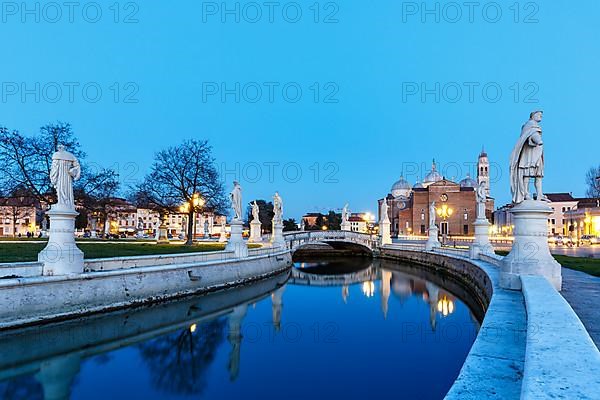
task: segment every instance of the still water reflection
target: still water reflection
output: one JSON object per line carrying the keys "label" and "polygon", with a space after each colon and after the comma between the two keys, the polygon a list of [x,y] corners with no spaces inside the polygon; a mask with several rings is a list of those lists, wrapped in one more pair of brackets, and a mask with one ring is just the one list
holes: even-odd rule
{"label": "still water reflection", "polygon": [[124,399],[335,398],[370,398],[389,395],[407,399],[442,399],[456,377],[477,333],[481,311],[460,287],[414,267],[363,259],[342,259],[331,261],[297,263],[291,273],[238,289],[154,306],[0,334],[0,395],[4,399]]}

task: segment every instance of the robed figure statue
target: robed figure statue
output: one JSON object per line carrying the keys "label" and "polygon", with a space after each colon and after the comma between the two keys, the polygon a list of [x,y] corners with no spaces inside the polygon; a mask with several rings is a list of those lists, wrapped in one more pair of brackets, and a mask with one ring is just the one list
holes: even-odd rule
{"label": "robed figure statue", "polygon": [[230,194],[231,205],[234,212],[234,216],[233,221],[242,221],[242,190],[240,185],[237,181],[233,181],[234,186]]}
{"label": "robed figure statue", "polygon": [[66,150],[63,145],[59,145],[56,152],[52,155],[52,164],[50,174],[50,181],[52,186],[56,189],[57,197],[57,203],[55,207],[70,210],[75,210],[75,206],[73,188],[73,182],[79,179],[81,174],[81,168],[79,162],[75,156]]}
{"label": "robed figure statue", "polygon": [[542,119],[543,111],[535,111],[530,114],[530,119],[523,125],[520,137],[512,152],[510,160],[510,178],[513,204],[519,204],[526,200],[532,199],[529,189],[529,184],[532,177],[535,181],[536,195],[537,200],[547,201],[547,197],[543,195],[542,186],[542,179],[544,175],[544,156],[542,134],[542,129],[539,124]]}

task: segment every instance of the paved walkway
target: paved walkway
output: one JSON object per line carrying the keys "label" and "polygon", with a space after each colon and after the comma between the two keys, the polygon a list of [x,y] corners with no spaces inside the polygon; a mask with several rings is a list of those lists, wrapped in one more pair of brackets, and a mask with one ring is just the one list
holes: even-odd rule
{"label": "paved walkway", "polygon": [[578,271],[562,268],[563,286],[562,295],[569,303],[581,320],[598,348],[600,348],[600,313],[598,309],[600,306],[600,278]]}

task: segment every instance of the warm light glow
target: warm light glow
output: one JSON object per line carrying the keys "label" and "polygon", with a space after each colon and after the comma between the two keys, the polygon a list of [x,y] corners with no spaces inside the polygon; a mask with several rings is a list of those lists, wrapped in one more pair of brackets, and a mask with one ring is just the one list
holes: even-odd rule
{"label": "warm light glow", "polygon": [[373,297],[375,292],[375,283],[372,281],[365,281],[367,282],[363,282],[362,288],[363,294],[367,297]]}
{"label": "warm light glow", "polygon": [[189,329],[190,329],[190,332],[193,333],[197,330],[197,324],[192,324]]}
{"label": "warm light glow", "polygon": [[325,231],[329,228],[326,226],[322,226],[322,230]]}
{"label": "warm light glow", "polygon": [[444,219],[446,219],[453,215],[454,210],[446,205],[447,204],[443,204],[442,206],[436,209],[437,214]]}
{"label": "warm light glow", "polygon": [[600,235],[600,216],[596,216],[592,218],[592,224],[591,231],[594,232],[595,235]]}
{"label": "warm light glow", "polygon": [[447,296],[445,296],[440,300],[439,300],[437,305],[438,311],[439,312],[445,317],[453,313],[454,311],[454,305],[453,301],[447,298]]}

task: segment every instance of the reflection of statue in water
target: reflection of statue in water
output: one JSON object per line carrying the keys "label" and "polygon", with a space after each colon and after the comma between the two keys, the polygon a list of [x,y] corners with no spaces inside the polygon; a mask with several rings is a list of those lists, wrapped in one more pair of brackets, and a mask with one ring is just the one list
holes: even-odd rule
{"label": "reflection of statue in water", "polygon": [[547,201],[547,197],[543,195],[542,186],[542,179],[544,176],[544,155],[542,135],[542,129],[539,123],[542,119],[542,111],[535,111],[530,114],[530,119],[523,125],[520,137],[511,154],[510,161],[510,174],[511,190],[514,204],[518,204],[526,200],[532,200],[529,190],[529,184],[532,177],[535,182],[536,194],[537,200]]}
{"label": "reflection of statue in water", "polygon": [[231,349],[228,366],[231,381],[235,381],[239,374],[241,350],[242,334],[242,323],[247,311],[247,304],[235,307],[229,318],[229,332],[227,337],[231,347]]}
{"label": "reflection of statue in water", "polygon": [[281,330],[281,323],[283,303],[282,299],[283,293],[285,289],[285,286],[283,286],[273,292],[271,296],[272,300],[272,316],[274,328],[277,333]]}
{"label": "reflection of statue in water", "polygon": [[169,334],[143,343],[138,346],[143,360],[148,368],[153,386],[165,393],[177,395],[201,395],[206,386],[206,376],[211,364],[214,360],[218,349],[224,339],[226,319],[220,318],[197,326],[195,332],[189,329]]}
{"label": "reflection of statue in water", "polygon": [[79,179],[81,174],[81,170],[79,162],[74,155],[65,150],[64,145],[59,145],[58,150],[52,157],[52,164],[50,174],[50,181],[52,185],[56,190],[57,194],[57,207],[64,209],[74,210],[75,206],[73,190],[73,182]]}

